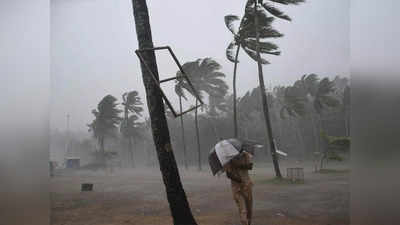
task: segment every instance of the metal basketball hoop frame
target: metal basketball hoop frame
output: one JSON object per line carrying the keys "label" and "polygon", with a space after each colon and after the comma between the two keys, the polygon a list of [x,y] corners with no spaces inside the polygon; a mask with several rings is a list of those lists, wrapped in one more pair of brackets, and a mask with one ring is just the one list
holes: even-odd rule
{"label": "metal basketball hoop frame", "polygon": [[[168,46],[161,46],[163,47],[145,48],[136,50],[135,52],[141,62],[149,72],[159,89],[166,104],[167,104],[175,118],[184,115],[184,114],[194,110],[204,104],[193,85],[192,84],[187,75],[183,69],[179,61],[175,55],[172,49]],[[166,96],[160,85],[161,83],[166,82],[173,80],[177,80],[178,79],[184,79],[190,87],[194,96],[200,104],[197,105],[192,107],[185,111],[178,113],[177,112],[173,107],[171,103]],[[178,67],[182,75],[164,79],[163,80],[159,80],[159,79],[154,73],[144,59],[142,55],[143,52],[150,51],[155,51],[158,50],[168,50],[174,61]]]}

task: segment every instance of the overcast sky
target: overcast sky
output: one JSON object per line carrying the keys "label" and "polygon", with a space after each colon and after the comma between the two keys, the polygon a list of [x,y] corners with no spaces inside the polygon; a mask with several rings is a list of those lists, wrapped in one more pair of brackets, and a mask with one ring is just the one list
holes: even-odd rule
{"label": "overcast sky", "polygon": [[[86,124],[93,120],[91,112],[104,95],[111,94],[120,100],[123,93],[130,90],[138,90],[145,103],[145,94],[138,60],[134,53],[137,43],[131,3],[131,0],[51,0],[51,11],[51,127],[63,130],[66,126],[66,113],[71,115],[71,129],[85,131],[87,130]],[[349,76],[349,0],[326,1],[322,0],[309,0],[300,6],[279,7],[292,17],[292,22],[276,21],[273,26],[284,34],[283,38],[273,41],[279,45],[282,52],[281,56],[267,56],[271,64],[264,66],[266,85],[290,85],[303,74],[314,73],[332,78],[337,75]],[[226,80],[231,87],[233,66],[225,57],[225,50],[232,37],[224,23],[224,16],[228,14],[242,15],[244,1],[220,0],[204,0],[200,1],[190,0],[148,0],[154,46],[171,45],[181,63],[207,57],[215,58],[223,67],[222,71],[227,75]],[[247,55],[241,54],[238,72],[238,91],[241,96],[248,90],[258,86],[257,68],[255,62],[248,59]],[[158,62],[161,76],[173,75],[178,68],[162,54]]]}

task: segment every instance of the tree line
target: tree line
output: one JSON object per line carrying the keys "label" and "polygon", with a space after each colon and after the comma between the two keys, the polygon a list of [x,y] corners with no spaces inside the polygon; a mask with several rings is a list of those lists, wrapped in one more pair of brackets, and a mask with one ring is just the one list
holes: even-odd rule
{"label": "tree line", "polygon": [[[192,112],[186,114],[176,119],[167,107],[165,112],[171,136],[171,141],[178,163],[187,169],[191,166],[201,170],[211,148],[222,138],[230,138],[235,136],[235,131],[237,137],[265,143],[265,124],[259,122],[263,115],[263,108],[260,104],[261,94],[260,87],[253,88],[233,101],[233,94],[229,93],[224,74],[220,71],[221,67],[214,59],[206,58],[185,63],[183,67],[205,104]],[[274,132],[272,141],[277,148],[286,152],[293,158],[306,160],[314,158],[315,153],[323,154],[326,150],[324,134],[334,137],[349,137],[350,84],[347,78],[338,76],[331,80],[327,77],[322,78],[315,74],[307,74],[302,76],[291,85],[285,86],[276,86],[268,89],[265,93],[268,99],[269,113],[271,120],[271,126]],[[120,104],[117,98],[111,95],[106,95],[92,112],[94,119],[89,125],[89,130],[97,142],[94,153],[97,162],[105,165],[107,160],[113,156],[118,159],[125,161],[125,166],[135,167],[135,163],[145,162],[150,166],[156,165],[149,118],[143,116],[143,103],[137,91],[123,93]],[[177,80],[175,86],[175,92],[179,97],[180,109],[182,112],[182,103],[181,98],[188,98],[190,87],[181,80]],[[259,152],[256,159],[261,161],[270,160],[267,155]],[[233,102],[236,102],[236,118],[233,108]],[[270,150],[266,144],[264,149],[268,154]],[[84,140],[87,147],[89,140]],[[234,129],[237,122],[237,131]]]}

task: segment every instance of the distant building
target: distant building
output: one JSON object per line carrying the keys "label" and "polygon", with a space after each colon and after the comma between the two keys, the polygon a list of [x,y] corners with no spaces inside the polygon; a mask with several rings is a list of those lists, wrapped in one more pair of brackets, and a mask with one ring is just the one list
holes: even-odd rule
{"label": "distant building", "polygon": [[80,168],[80,158],[78,157],[66,157],[65,160],[65,167],[68,168],[76,169]]}

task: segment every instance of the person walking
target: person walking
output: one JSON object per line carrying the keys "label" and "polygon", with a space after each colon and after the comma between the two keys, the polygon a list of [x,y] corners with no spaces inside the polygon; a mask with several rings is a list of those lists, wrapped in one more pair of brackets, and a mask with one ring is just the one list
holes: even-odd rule
{"label": "person walking", "polygon": [[[225,171],[227,176],[231,181],[231,186],[232,190],[233,198],[237,206],[239,211],[240,219],[242,225],[251,225],[252,216],[252,212],[253,198],[252,193],[253,183],[250,178],[248,171],[252,170],[253,166],[252,159],[252,155],[247,151],[241,151],[241,153],[232,159],[229,163],[225,165]],[[252,147],[249,145],[247,146],[242,146],[242,150],[247,147],[248,148]]]}

